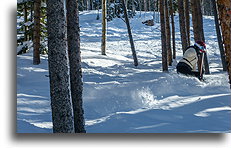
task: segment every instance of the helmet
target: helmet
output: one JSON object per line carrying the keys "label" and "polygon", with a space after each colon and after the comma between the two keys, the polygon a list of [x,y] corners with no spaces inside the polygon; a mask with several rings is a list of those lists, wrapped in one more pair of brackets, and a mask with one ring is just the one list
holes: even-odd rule
{"label": "helmet", "polygon": [[199,49],[199,52],[202,52],[200,53],[205,52],[206,48],[206,44],[202,41],[198,41],[193,45]]}

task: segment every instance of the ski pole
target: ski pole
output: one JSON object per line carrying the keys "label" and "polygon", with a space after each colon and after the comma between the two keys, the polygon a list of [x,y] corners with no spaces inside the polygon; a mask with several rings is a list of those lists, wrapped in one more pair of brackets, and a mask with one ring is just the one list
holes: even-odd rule
{"label": "ski pole", "polygon": [[202,74],[203,69],[203,65],[204,57],[204,52],[202,52],[202,55],[200,69],[200,78],[202,78],[203,72]]}

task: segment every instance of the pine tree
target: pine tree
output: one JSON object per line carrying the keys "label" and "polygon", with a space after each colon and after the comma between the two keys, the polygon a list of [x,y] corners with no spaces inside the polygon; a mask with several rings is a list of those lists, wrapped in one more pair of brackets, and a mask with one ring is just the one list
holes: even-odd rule
{"label": "pine tree", "polygon": [[[193,30],[194,36],[194,40],[197,41],[202,41],[206,42],[205,41],[203,26],[203,20],[201,8],[201,2],[197,0],[191,0],[192,14]],[[206,52],[204,55],[204,62],[205,74],[210,74],[208,61]],[[200,60],[201,62],[201,57],[199,57],[198,67],[201,67],[200,62],[201,64]]]}
{"label": "pine tree", "polygon": [[127,13],[127,9],[125,3],[125,2],[126,1],[122,0],[121,1],[123,7],[125,20],[127,27],[129,38],[130,43],[133,57],[134,62],[134,66],[138,66],[138,62],[137,58],[134,44],[132,35],[129,21]]}
{"label": "pine tree", "polygon": [[162,0],[160,0],[159,7],[160,5],[160,14],[161,30],[161,35],[162,51],[162,68],[163,72],[169,71],[168,70],[168,63],[167,60],[168,62],[167,58],[168,60],[167,54],[166,39],[166,34],[165,25],[166,27],[165,18],[165,14],[164,1]]}
{"label": "pine tree", "polygon": [[185,18],[186,32],[187,36],[188,46],[190,45],[190,14],[189,16],[190,9],[189,4],[189,0],[185,0],[184,2],[184,6],[185,10],[184,8],[185,14]]}
{"label": "pine tree", "polygon": [[68,0],[66,1],[67,15],[67,33],[68,49],[70,68],[70,73],[71,91],[72,105],[73,103],[74,120],[75,132],[78,133],[84,133],[86,132],[84,128],[84,118],[83,113],[84,113],[82,105],[83,104],[82,97],[83,88],[82,75],[81,63],[80,50],[80,41],[79,26],[79,22],[78,3],[74,0]]}
{"label": "pine tree", "polygon": [[101,53],[102,55],[106,55],[106,30],[107,20],[106,13],[107,15],[106,9],[107,11],[106,4],[107,1],[106,0],[102,0],[102,33],[101,48]]}
{"label": "pine tree", "polygon": [[[23,5],[24,5],[23,11],[24,13],[24,23],[27,23],[28,21],[28,9],[26,1]],[[24,41],[28,41],[28,26],[26,25],[24,25]]]}
{"label": "pine tree", "polygon": [[41,0],[34,0],[34,31],[33,44],[34,48],[33,53],[33,64],[36,65],[40,64],[40,35],[41,37],[40,25],[41,7]]}
{"label": "pine tree", "polygon": [[214,17],[216,28],[216,30],[218,42],[220,53],[221,58],[222,62],[223,71],[227,71],[227,66],[225,56],[225,52],[223,47],[223,43],[222,39],[221,34],[219,23],[218,17],[217,8],[216,0],[212,0],[213,7]]}
{"label": "pine tree", "polygon": [[47,14],[48,48],[48,59],[49,71],[50,85],[51,107],[52,111],[53,131],[55,133],[73,133],[74,131],[73,113],[72,108],[70,97],[69,84],[68,65],[67,60],[67,47],[65,39],[65,23],[64,4],[64,0],[47,0]]}
{"label": "pine tree", "polygon": [[173,59],[176,59],[176,55],[175,40],[175,28],[174,17],[173,2],[172,0],[169,1],[170,5],[170,11],[171,21],[171,25],[172,29],[171,27],[172,35],[172,43],[173,55]]}
{"label": "pine tree", "polygon": [[169,15],[168,0],[165,0],[165,11],[166,17],[165,15],[166,23],[166,45],[168,57],[168,65],[171,66],[172,66],[172,58],[171,43],[171,33],[170,26]]}
{"label": "pine tree", "polygon": [[83,88],[81,64],[80,49],[80,38],[79,25],[79,21],[78,4],[76,0],[67,0],[66,8],[67,10],[67,31],[68,49],[70,68],[70,75],[71,91],[71,95],[73,107],[74,119],[75,132],[78,133],[84,133],[86,132],[84,128],[84,117],[83,115],[84,113],[82,105],[82,94]]}
{"label": "pine tree", "polygon": [[217,0],[218,9],[219,13],[219,18],[221,23],[221,27],[223,39],[223,41],[225,49],[226,59],[227,64],[227,68],[229,75],[230,87],[231,89],[231,28],[230,30],[231,24],[231,18],[231,1],[229,0]]}
{"label": "pine tree", "polygon": [[180,29],[181,37],[182,47],[183,53],[184,53],[188,45],[188,38],[186,32],[185,16],[185,13],[183,0],[178,0],[178,5],[179,19]]}

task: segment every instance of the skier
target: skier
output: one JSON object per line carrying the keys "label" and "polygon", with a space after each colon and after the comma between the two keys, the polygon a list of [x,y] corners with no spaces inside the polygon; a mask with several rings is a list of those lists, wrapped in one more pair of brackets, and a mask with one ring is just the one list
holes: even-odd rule
{"label": "skier", "polygon": [[[187,47],[187,48],[184,54],[182,59],[181,59],[177,65],[177,73],[181,73],[186,75],[189,76],[194,76],[198,78],[199,80],[203,80],[203,75],[204,71],[202,67],[203,65],[203,60],[206,47],[205,43],[202,41],[198,41],[193,45],[195,46],[191,46]],[[201,58],[200,63],[200,67],[197,68],[197,64],[199,59],[200,56]]]}

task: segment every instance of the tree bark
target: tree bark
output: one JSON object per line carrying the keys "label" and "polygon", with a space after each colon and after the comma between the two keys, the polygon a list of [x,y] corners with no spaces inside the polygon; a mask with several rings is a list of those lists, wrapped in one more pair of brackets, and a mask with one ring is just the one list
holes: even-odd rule
{"label": "tree bark", "polygon": [[225,52],[223,47],[223,43],[222,39],[221,34],[219,23],[217,9],[216,1],[214,0],[212,0],[213,8],[214,17],[216,28],[216,30],[218,42],[220,53],[222,63],[223,71],[227,71],[227,66],[225,56]]}
{"label": "tree bark", "polygon": [[165,11],[166,17],[165,15],[166,23],[166,45],[168,57],[168,65],[171,66],[172,66],[172,58],[171,43],[171,33],[170,28],[169,15],[168,0],[165,0]]}
{"label": "tree bark", "polygon": [[[196,0],[191,0],[192,13],[193,27],[194,39],[195,43],[197,41],[202,41],[206,42],[205,41],[203,26],[203,20],[201,8],[201,4],[200,1]],[[205,74],[210,74],[208,61],[206,52],[204,55],[204,60]],[[200,63],[202,62],[200,62],[201,58],[200,60],[199,58],[198,67],[200,67]]]}
{"label": "tree bark", "polygon": [[184,53],[188,45],[188,38],[186,32],[185,16],[185,13],[183,0],[178,0],[178,5],[179,15],[179,19],[180,29],[181,37],[182,47],[183,53]]}
{"label": "tree bark", "polygon": [[172,30],[171,28],[172,34],[172,43],[173,55],[173,59],[176,59],[176,55],[175,40],[175,28],[174,17],[174,13],[172,0],[169,1],[170,5],[170,12],[171,20],[171,24]]}
{"label": "tree bark", "polygon": [[102,55],[106,55],[106,29],[107,21],[106,17],[107,11],[106,4],[106,0],[102,0],[102,33],[101,48],[101,53]]}
{"label": "tree bark", "polygon": [[47,0],[47,14],[48,48],[48,59],[49,71],[50,85],[51,107],[52,111],[53,131],[55,133],[73,133],[74,131],[73,112],[70,97],[69,85],[69,81],[67,55],[67,47],[65,39],[65,23],[64,4],[64,0]]}
{"label": "tree bark", "polygon": [[124,12],[125,21],[126,23],[128,32],[129,38],[130,43],[133,57],[134,62],[134,66],[138,66],[138,62],[137,58],[134,44],[132,35],[129,21],[127,13],[127,9],[125,3],[125,1],[123,0],[121,0]]}
{"label": "tree bark", "polygon": [[34,0],[34,28],[33,33],[34,31],[33,44],[34,49],[33,52],[33,64],[36,65],[40,64],[40,35],[41,37],[40,25],[41,7],[41,0]]}
{"label": "tree bark", "polygon": [[168,60],[167,54],[166,39],[166,34],[165,25],[166,27],[165,18],[164,2],[163,0],[160,0],[159,7],[160,5],[160,18],[161,22],[160,20],[161,24],[161,35],[162,51],[162,68],[163,72],[169,71],[168,70],[168,65],[167,58]]}
{"label": "tree bark", "polygon": [[[27,14],[28,16],[27,7],[27,3],[26,2],[23,4],[24,6],[23,10],[24,14],[24,24],[28,22],[28,18]],[[24,41],[28,41],[28,26],[24,25]]]}
{"label": "tree bark", "polygon": [[186,32],[187,36],[188,46],[190,45],[190,17],[189,13],[190,9],[189,4],[189,0],[185,0],[184,2],[185,18]]}
{"label": "tree bark", "polygon": [[79,21],[78,4],[76,0],[67,0],[66,8],[67,10],[67,30],[68,50],[69,56],[70,74],[71,94],[73,109],[74,117],[74,121],[75,133],[86,133],[84,126],[84,115],[82,96],[83,89],[82,74],[81,62],[80,49],[80,38]]}
{"label": "tree bark", "polygon": [[230,87],[231,89],[231,28],[230,30],[231,24],[231,1],[229,0],[217,0],[218,9],[219,13],[219,18],[221,23],[221,27],[223,39],[223,43],[224,43],[226,58],[227,68],[229,75],[229,79]]}

